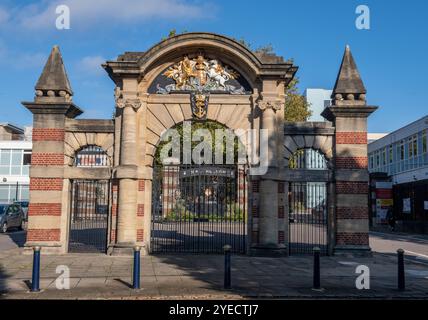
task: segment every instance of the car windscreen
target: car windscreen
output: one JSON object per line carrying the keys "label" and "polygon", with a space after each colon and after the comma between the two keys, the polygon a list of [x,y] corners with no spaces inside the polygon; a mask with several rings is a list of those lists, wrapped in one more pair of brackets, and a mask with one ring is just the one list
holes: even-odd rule
{"label": "car windscreen", "polygon": [[0,215],[3,215],[5,213],[7,206],[5,205],[0,205]]}

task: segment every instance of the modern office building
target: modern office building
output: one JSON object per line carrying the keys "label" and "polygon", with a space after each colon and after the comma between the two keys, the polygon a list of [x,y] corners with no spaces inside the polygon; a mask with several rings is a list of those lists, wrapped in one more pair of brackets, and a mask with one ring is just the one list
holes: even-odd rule
{"label": "modern office building", "polygon": [[14,125],[7,123],[0,123],[0,203],[9,203],[15,201],[29,201],[29,170],[31,159],[31,151],[32,147],[31,136],[31,128],[27,128],[23,129]]}
{"label": "modern office building", "polygon": [[392,185],[393,195],[393,209],[395,217],[399,220],[399,225],[407,230],[428,233],[428,155],[427,148],[428,116],[425,116],[420,119],[383,137],[369,144],[368,148],[369,158],[369,171],[371,174],[386,173]]}
{"label": "modern office building", "polygon": [[307,88],[304,93],[306,100],[311,106],[312,113],[311,117],[309,117],[308,121],[326,121],[321,115],[325,108],[331,105],[331,101],[332,90],[320,89],[316,88]]}

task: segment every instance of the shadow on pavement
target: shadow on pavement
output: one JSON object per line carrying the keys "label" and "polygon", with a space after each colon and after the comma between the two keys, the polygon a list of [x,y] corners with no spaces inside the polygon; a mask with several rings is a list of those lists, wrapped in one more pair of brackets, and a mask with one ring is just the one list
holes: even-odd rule
{"label": "shadow on pavement", "polygon": [[26,231],[18,231],[12,230],[5,234],[6,235],[19,247],[23,247],[26,241]]}

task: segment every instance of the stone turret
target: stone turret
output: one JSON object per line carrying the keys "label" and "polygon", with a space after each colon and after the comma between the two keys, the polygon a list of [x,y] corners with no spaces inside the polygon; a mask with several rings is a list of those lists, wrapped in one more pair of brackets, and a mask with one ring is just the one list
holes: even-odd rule
{"label": "stone turret", "polygon": [[335,202],[336,231],[334,237],[334,252],[337,254],[343,252],[366,253],[370,252],[369,239],[368,183],[369,177],[367,167],[368,160],[367,153],[367,117],[378,108],[374,106],[368,106],[366,102],[366,90],[362,81],[349,47],[347,45],[332,95],[333,105],[325,109],[322,114],[326,119],[333,122],[336,129],[333,149],[335,165],[335,189],[336,193]]}
{"label": "stone turret", "polygon": [[342,105],[366,105],[366,90],[359,73],[355,62],[350,49],[349,45],[347,45],[345,51],[340,68],[333,91],[332,97],[333,101],[333,105],[341,106]]}
{"label": "stone turret", "polygon": [[64,150],[65,129],[67,121],[81,114],[82,110],[71,101],[72,91],[58,46],[54,46],[41,75],[35,87],[36,93],[34,101],[21,103],[33,113],[33,141],[30,176],[30,201],[28,214],[27,247],[42,246],[44,252],[61,253],[66,252],[67,226],[67,216],[69,208],[64,201],[70,191],[70,182],[65,176],[65,170],[67,166],[65,162]]}

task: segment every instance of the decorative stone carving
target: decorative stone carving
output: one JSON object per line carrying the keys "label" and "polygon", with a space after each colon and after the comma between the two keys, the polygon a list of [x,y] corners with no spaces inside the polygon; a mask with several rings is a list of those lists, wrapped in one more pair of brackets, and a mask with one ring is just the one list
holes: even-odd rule
{"label": "decorative stone carving", "polygon": [[258,104],[259,109],[262,111],[264,111],[268,109],[271,109],[276,112],[277,111],[281,109],[284,103],[280,101],[259,101]]}
{"label": "decorative stone carving", "polygon": [[[167,94],[176,91],[182,91],[213,92],[237,94],[245,94],[246,90],[237,79],[241,77],[237,72],[219,61],[218,59],[208,59],[200,53],[196,58],[190,59],[187,55],[179,62],[170,67],[166,70],[154,81],[156,85],[156,93],[161,94]],[[165,80],[171,78],[174,82],[169,84]]]}
{"label": "decorative stone carving", "polygon": [[124,99],[120,98],[116,100],[116,107],[122,109],[126,107],[131,107],[135,110],[139,109],[141,106],[141,101],[138,99]]}

